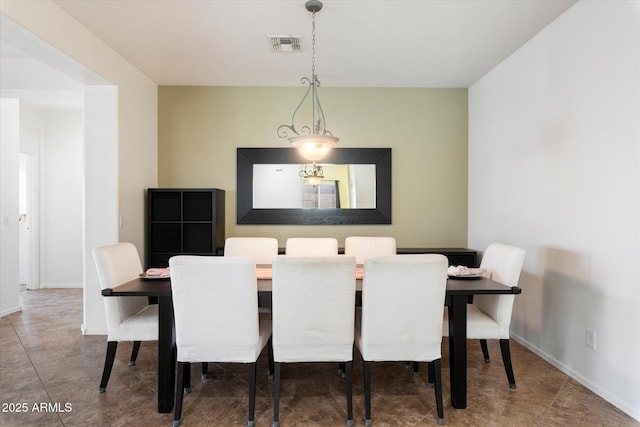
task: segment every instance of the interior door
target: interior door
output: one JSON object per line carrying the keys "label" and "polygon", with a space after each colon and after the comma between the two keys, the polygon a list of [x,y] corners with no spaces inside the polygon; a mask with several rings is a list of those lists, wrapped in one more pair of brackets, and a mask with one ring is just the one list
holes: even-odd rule
{"label": "interior door", "polygon": [[39,289],[39,251],[37,215],[38,207],[39,157],[39,151],[41,132],[39,128],[22,124],[20,128],[19,182],[19,282],[21,286],[25,285],[27,289]]}

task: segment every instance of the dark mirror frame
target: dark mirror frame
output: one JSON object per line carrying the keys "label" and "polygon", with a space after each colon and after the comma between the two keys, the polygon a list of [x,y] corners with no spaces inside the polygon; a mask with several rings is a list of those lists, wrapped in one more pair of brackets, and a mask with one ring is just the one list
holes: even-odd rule
{"label": "dark mirror frame", "polygon": [[298,208],[276,209],[253,209],[253,164],[300,164],[309,163],[302,160],[296,149],[292,148],[237,148],[237,224],[292,224],[315,225],[372,224],[391,224],[391,148],[334,148],[328,157],[322,160],[322,164],[374,164],[376,168],[376,208],[368,209],[350,209],[329,208],[307,209]]}

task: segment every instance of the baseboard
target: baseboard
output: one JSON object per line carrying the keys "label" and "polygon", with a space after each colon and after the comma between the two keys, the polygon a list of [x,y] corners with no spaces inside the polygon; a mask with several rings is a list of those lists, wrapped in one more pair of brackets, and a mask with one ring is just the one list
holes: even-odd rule
{"label": "baseboard", "polygon": [[82,335],[107,335],[107,330],[105,327],[104,329],[98,328],[86,328],[84,324],[82,324],[81,327],[81,331]]}
{"label": "baseboard", "polygon": [[640,422],[640,408],[634,406],[618,397],[613,395],[601,387],[574,370],[570,367],[562,363],[541,349],[532,344],[521,337],[511,332],[510,337],[564,373],[584,386],[634,419]]}
{"label": "baseboard", "polygon": [[18,306],[7,309],[0,311],[0,317],[3,317],[10,314],[21,311],[22,309],[21,305],[18,305]]}
{"label": "baseboard", "polygon": [[80,284],[42,284],[40,289],[82,289],[84,285]]}

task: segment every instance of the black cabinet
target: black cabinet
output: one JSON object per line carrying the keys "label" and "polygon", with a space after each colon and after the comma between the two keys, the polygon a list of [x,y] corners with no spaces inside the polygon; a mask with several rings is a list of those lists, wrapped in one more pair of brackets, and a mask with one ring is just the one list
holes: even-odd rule
{"label": "black cabinet", "polygon": [[146,257],[147,268],[154,267],[167,267],[169,257],[180,254],[207,255],[218,255],[224,247],[225,233],[225,207],[224,190],[216,189],[147,189]]}

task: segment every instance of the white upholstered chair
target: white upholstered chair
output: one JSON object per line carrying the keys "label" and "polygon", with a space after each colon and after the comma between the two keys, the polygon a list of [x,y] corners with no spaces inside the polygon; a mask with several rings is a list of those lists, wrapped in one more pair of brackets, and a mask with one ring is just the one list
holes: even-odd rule
{"label": "white upholstered chair", "polygon": [[[516,385],[511,362],[509,342],[509,330],[514,300],[514,295],[475,295],[472,304],[467,304],[467,339],[479,339],[486,364],[490,362],[486,339],[499,339],[501,351],[507,377],[511,388],[515,389]],[[496,281],[512,287],[517,287],[526,252],[520,248],[498,243],[490,244],[484,253],[480,266],[488,271],[486,275]],[[448,336],[448,317],[445,311],[443,330],[443,334]]]}
{"label": "white upholstered chair", "polygon": [[[257,265],[262,264],[271,264],[274,257],[278,256],[278,240],[274,238],[262,237],[232,237],[226,239],[224,249],[224,256],[243,257],[252,259]],[[208,366],[207,362],[203,362],[201,366],[201,378],[206,378],[208,374]],[[259,313],[269,313],[272,311],[267,307],[259,307]]]}
{"label": "white upholstered chair", "polygon": [[285,247],[285,255],[289,255],[299,257],[307,257],[330,256],[338,255],[338,241],[334,238],[288,238]]}
{"label": "white upholstered chair", "polygon": [[392,237],[356,236],[350,236],[345,239],[344,253],[348,256],[354,256],[358,265],[364,264],[365,259],[380,256],[391,256],[396,255],[396,240]]}
{"label": "white upholstered chair", "polygon": [[184,385],[189,382],[190,362],[231,362],[247,364],[249,372],[249,398],[248,427],[253,426],[255,403],[256,361],[271,337],[271,320],[269,316],[259,316],[257,301],[257,283],[254,261],[248,258],[227,257],[176,256],[169,259],[171,270],[178,368],[174,422],[174,427],[179,425],[182,410]]}
{"label": "white upholstered chair", "polygon": [[401,255],[370,258],[365,261],[362,297],[362,310],[356,321],[355,343],[361,354],[364,362],[365,422],[367,426],[371,425],[371,362],[388,361],[400,361],[429,362],[429,369],[435,380],[435,393],[438,423],[444,424],[444,416],[440,365],[442,333],[442,315],[445,298],[448,261],[444,255],[428,254],[426,255]]}
{"label": "white upholstered chair", "polygon": [[[118,342],[127,341],[133,341],[133,348],[129,364],[134,366],[141,341],[154,341],[158,339],[158,306],[154,304],[150,305],[147,297],[103,297],[107,323],[107,349],[102,377],[99,389],[101,393],[106,390],[116,353]],[[113,288],[137,278],[143,271],[139,256],[136,248],[133,244],[126,242],[93,249],[93,256],[97,271],[101,289]]]}
{"label": "white upholstered chair", "polygon": [[271,264],[273,258],[278,255],[278,240],[274,238],[262,237],[233,237],[225,239],[224,256],[248,257],[254,260],[255,264]]}
{"label": "white upholstered chair", "polygon": [[344,362],[346,368],[347,423],[353,426],[352,394],[352,371],[354,328],[356,269],[355,258],[338,256],[330,257],[296,257],[286,256],[275,258],[273,262],[272,297],[274,373],[274,427],[279,425],[280,372],[282,363],[307,362]]}
{"label": "white upholstered chair", "polygon": [[[367,258],[382,256],[392,256],[396,255],[396,242],[395,238],[391,237],[365,236],[350,236],[345,239],[344,254],[348,256],[352,256],[356,258],[356,265],[363,265]],[[344,377],[344,371],[343,366],[339,366],[339,374]],[[361,301],[358,301],[358,295],[356,304],[358,308],[361,307]],[[413,368],[417,370],[417,362]]]}

